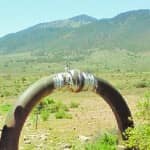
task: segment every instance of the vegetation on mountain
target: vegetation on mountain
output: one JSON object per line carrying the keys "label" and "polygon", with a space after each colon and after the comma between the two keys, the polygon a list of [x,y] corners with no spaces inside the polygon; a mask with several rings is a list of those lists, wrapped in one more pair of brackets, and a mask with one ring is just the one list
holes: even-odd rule
{"label": "vegetation on mountain", "polygon": [[21,31],[16,33],[10,34],[0,38],[0,52],[2,53],[34,51],[57,51],[74,50],[87,51],[87,49],[94,49],[98,48],[98,51],[105,49],[111,49],[109,50],[118,49],[125,49],[133,51],[149,51],[150,47],[149,41],[150,39],[150,10],[138,10],[136,11],[132,11],[120,14],[115,17],[108,19],[101,19],[99,20],[95,18],[86,15],[82,15],[74,17],[69,19],[56,21],[47,23],[42,23]]}

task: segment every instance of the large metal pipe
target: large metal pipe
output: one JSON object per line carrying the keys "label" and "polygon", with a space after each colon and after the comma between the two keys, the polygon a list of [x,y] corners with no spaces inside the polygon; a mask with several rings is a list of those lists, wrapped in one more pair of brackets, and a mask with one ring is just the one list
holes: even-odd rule
{"label": "large metal pipe", "polygon": [[95,78],[93,75],[78,71],[70,70],[72,71],[69,71],[64,73],[60,73],[52,77],[47,77],[39,81],[38,81],[26,90],[21,96],[16,103],[13,108],[9,113],[6,119],[5,125],[3,127],[0,143],[0,150],[18,150],[19,139],[21,131],[23,127],[25,121],[32,109],[43,97],[49,95],[54,89],[61,88],[65,86],[69,86],[72,90],[72,91],[77,92],[81,91],[82,89],[86,90],[91,89],[95,91],[101,96],[104,98],[104,99],[109,105],[114,113],[115,116],[117,121],[118,126],[121,132],[122,138],[125,139],[124,133],[123,135],[122,133],[129,127],[133,127],[133,121],[128,118],[131,118],[131,113],[125,101],[118,91],[109,84],[103,80],[98,78]]}

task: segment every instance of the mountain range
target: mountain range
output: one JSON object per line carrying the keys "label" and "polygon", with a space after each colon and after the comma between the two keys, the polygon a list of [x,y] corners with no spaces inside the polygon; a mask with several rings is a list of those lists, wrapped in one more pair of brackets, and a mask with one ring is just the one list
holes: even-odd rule
{"label": "mountain range", "polygon": [[64,50],[62,51],[76,50],[83,51],[94,49],[104,50],[123,49],[131,51],[150,51],[150,10],[136,10],[122,13],[112,18],[100,19],[95,18],[87,15],[81,15],[70,18],[69,19],[53,21],[54,22],[41,23],[21,31],[15,33],[9,34],[0,38],[0,53],[5,53],[5,54],[9,53],[37,51],[59,51]]}

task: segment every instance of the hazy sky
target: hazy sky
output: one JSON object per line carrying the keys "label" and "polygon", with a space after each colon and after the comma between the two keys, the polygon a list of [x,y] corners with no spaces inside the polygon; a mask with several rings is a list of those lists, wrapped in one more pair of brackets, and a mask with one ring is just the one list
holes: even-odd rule
{"label": "hazy sky", "polygon": [[61,19],[72,17],[81,14],[85,14],[99,18],[105,18],[112,17],[118,14],[119,13],[124,12],[129,10],[140,9],[150,9],[150,0],[103,0],[105,1],[99,0],[47,0],[0,0],[0,37],[6,34],[18,31],[31,26],[42,22],[46,22]]}

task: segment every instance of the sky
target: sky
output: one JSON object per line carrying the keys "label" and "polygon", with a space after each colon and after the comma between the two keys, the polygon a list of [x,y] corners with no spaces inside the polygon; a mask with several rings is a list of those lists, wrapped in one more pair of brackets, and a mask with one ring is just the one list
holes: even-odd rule
{"label": "sky", "polygon": [[0,37],[1,37],[9,33],[13,33],[29,27],[39,23],[48,22],[56,20],[64,19],[68,18],[82,14],[87,14],[87,15],[95,17],[99,19],[104,18],[110,18],[120,13],[125,12],[130,10],[145,9],[150,9],[150,0],[102,0],[49,0],[0,0]]}

